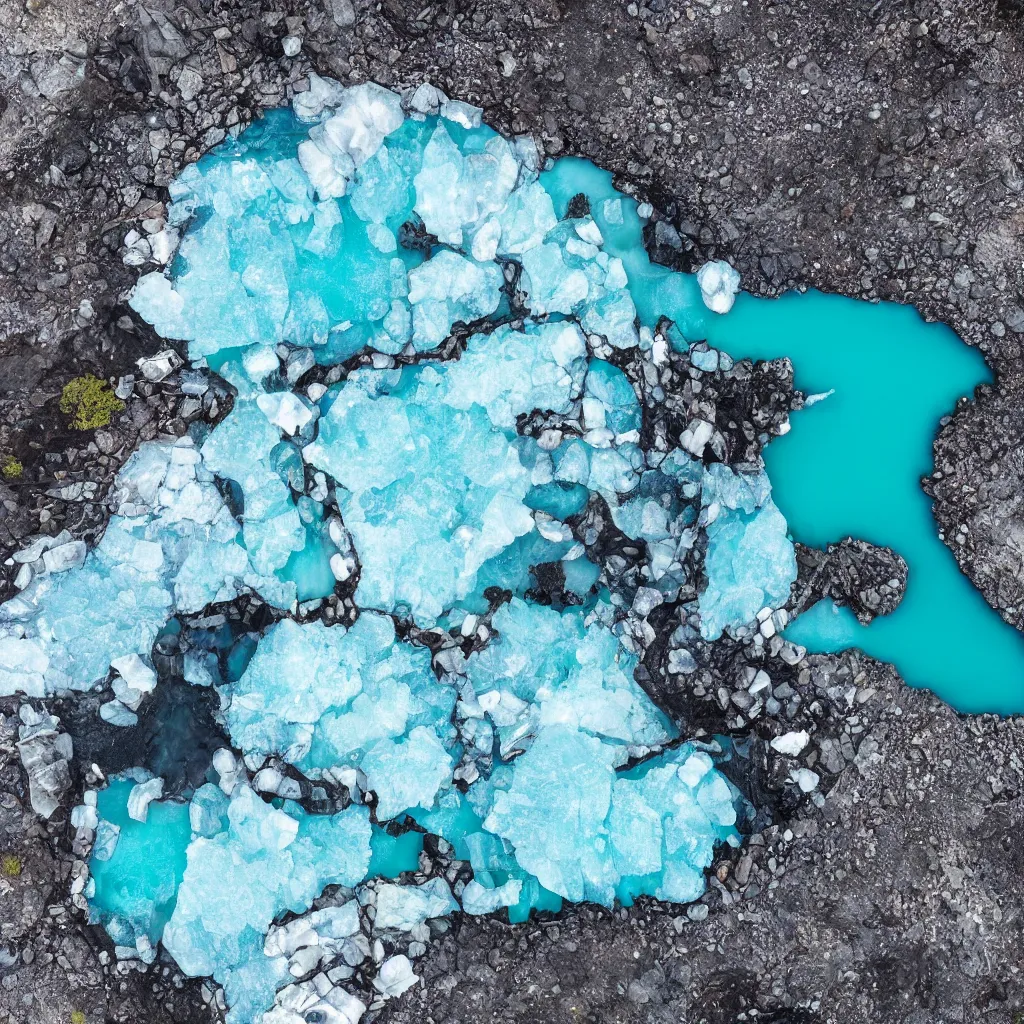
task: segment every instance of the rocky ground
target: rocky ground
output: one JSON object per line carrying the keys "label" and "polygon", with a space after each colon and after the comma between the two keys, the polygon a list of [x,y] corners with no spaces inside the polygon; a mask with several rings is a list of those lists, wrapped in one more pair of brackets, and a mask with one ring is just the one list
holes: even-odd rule
{"label": "rocky ground", "polygon": [[[134,361],[164,346],[129,314],[123,299],[140,270],[124,264],[126,234],[160,219],[168,183],[183,165],[266,108],[282,104],[311,68],[346,81],[431,82],[481,106],[502,131],[537,133],[549,154],[580,153],[615,171],[624,187],[652,202],[681,232],[680,266],[725,256],[742,271],[745,288],[771,294],[796,286],[911,302],[984,350],[996,380],[941,427],[931,488],[941,529],[965,570],[1009,621],[1024,626],[1024,361],[1023,165],[1024,15],[1013,0],[680,3],[542,2],[447,4],[385,0],[152,0],[10,0],[0,5],[0,561],[37,531],[89,538],[102,528],[107,485],[137,442],[220,414],[214,393],[196,403],[177,386],[145,382]],[[959,716],[926,693],[907,690],[890,669],[860,658],[762,659],[770,690],[749,677],[750,650],[720,648],[691,690],[658,694],[689,727],[754,735],[736,762],[762,812],[744,849],[721,861],[706,899],[682,915],[648,903],[612,914],[585,907],[514,929],[492,922],[461,921],[422,960],[423,988],[381,1014],[392,1021],[536,1021],[1017,1022],[1024,1011],[1021,827],[1024,811],[1021,722]],[[66,898],[73,865],[64,810],[45,825],[29,811],[9,703],[0,744],[0,930],[0,1020],[38,1024],[90,1021],[198,1022],[210,1018],[200,986],[163,969],[113,967],[105,937],[86,926]],[[801,586],[847,598],[864,617],[890,607],[895,593],[879,588],[905,571],[887,556],[849,544],[821,557],[801,554]],[[77,431],[59,405],[62,386],[87,372],[111,380],[126,408],[98,431]],[[806,728],[812,742],[794,758],[760,740]],[[806,769],[821,785],[804,800],[787,776]],[[0,600],[10,595],[14,567],[0,566]],[[302,38],[299,56],[284,57],[282,38]]]}

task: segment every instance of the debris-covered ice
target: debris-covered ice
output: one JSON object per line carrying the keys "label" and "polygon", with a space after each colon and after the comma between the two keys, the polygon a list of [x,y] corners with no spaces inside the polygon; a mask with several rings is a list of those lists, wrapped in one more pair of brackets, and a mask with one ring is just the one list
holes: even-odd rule
{"label": "debris-covered ice", "polygon": [[[623,200],[603,202],[600,226],[584,201],[555,202],[532,141],[505,139],[481,123],[480,112],[425,85],[403,97],[371,84],[349,88],[315,77],[294,102],[187,168],[171,186],[162,269],[141,277],[130,303],[165,338],[187,342],[192,368],[211,367],[234,389],[232,409],[211,432],[143,445],[118,475],[107,532],[89,553],[65,536],[22,552],[21,594],[0,608],[0,691],[34,695],[107,687],[102,718],[130,729],[168,670],[218,691],[221,722],[235,751],[217,750],[206,783],[179,797],[141,768],[117,778],[73,812],[80,841],[94,844],[86,898],[124,956],[152,962],[159,942],[185,973],[221,984],[232,1024],[358,1021],[368,1003],[396,997],[420,981],[413,966],[438,918],[459,910],[518,916],[568,900],[611,904],[642,894],[680,903],[700,897],[716,843],[734,839],[737,794],[714,765],[715,747],[687,742],[635,679],[657,615],[668,613],[680,643],[759,628],[787,599],[796,564],[784,523],[756,466],[728,467],[712,410],[675,425],[650,413],[671,359],[689,358],[670,324],[640,324],[624,261],[605,250],[605,233],[623,230]],[[64,749],[55,724],[27,719],[23,746],[43,810],[61,798]],[[719,312],[730,307],[739,279],[727,265],[709,264],[698,277],[705,302]],[[388,850],[432,832],[449,868],[388,862]],[[218,611],[242,596],[261,603],[266,615],[239,640]],[[702,347],[683,373],[720,373],[732,363]],[[150,381],[180,370],[170,349],[139,365]],[[169,630],[183,653],[179,670],[153,651]],[[677,643],[667,661],[682,679],[697,663]],[[420,868],[420,880],[373,881]]]}

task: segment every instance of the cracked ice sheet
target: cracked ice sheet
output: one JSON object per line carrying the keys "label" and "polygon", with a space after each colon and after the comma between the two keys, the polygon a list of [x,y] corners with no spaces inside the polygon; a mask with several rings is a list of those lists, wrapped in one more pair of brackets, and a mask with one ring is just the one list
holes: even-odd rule
{"label": "cracked ice sheet", "polygon": [[788,536],[787,522],[770,497],[771,485],[766,474],[739,474],[722,464],[715,464],[704,471],[702,501],[707,520],[708,548],[705,559],[706,587],[700,597],[701,635],[706,639],[717,639],[726,628],[743,626],[751,622],[762,608],[779,608],[786,602],[797,573],[795,550]]}
{"label": "cracked ice sheet", "polygon": [[22,594],[0,606],[0,665],[10,670],[0,687],[39,695],[66,688],[87,689],[107,675],[111,662],[130,654],[148,657],[157,634],[176,612],[195,613],[214,601],[229,600],[247,587],[260,587],[264,578],[251,564],[239,537],[240,531],[213,482],[213,475],[188,437],[174,443],[146,442],[119,472],[114,491],[115,510],[99,543],[89,553],[83,565],[34,580]]}
{"label": "cracked ice sheet", "polygon": [[321,422],[318,439],[303,450],[307,462],[331,474],[338,484],[343,518],[355,542],[362,568],[356,599],[360,605],[398,612],[405,607],[420,624],[429,625],[475,589],[478,570],[517,539],[535,530],[534,516],[523,500],[531,487],[552,478],[547,456],[535,458],[532,470],[523,464],[514,431],[515,417],[539,407],[568,411],[581,390],[586,367],[582,336],[574,325],[549,324],[518,333],[505,329],[471,338],[464,358],[455,363],[387,371],[356,370],[342,386]]}
{"label": "cracked ice sheet", "polygon": [[485,712],[496,728],[503,754],[526,748],[539,731],[550,725],[568,725],[597,737],[607,748],[607,761],[616,767],[661,746],[678,736],[677,730],[634,681],[636,659],[622,650],[616,637],[601,623],[585,624],[585,614],[573,608],[560,612],[514,599],[496,612],[492,624],[498,635],[485,649],[468,657],[464,669],[476,698],[476,706],[466,706],[462,713],[472,717]]}
{"label": "cracked ice sheet", "polygon": [[511,842],[517,862],[546,888],[575,902],[590,900],[610,907],[631,881],[653,875],[650,892],[658,898],[680,903],[697,898],[705,889],[704,870],[711,862],[714,846],[729,836],[735,821],[734,794],[707,755],[685,745],[644,764],[640,779],[626,778],[612,770],[613,749],[596,738],[564,725],[543,727],[528,751],[518,759],[509,784],[493,792],[483,827]]}
{"label": "cracked ice sheet", "polygon": [[[182,259],[141,279],[130,302],[164,336],[189,341],[191,357],[216,357],[227,350],[282,342],[313,346],[322,361],[342,360],[365,346],[397,354],[407,343],[422,351],[440,344],[456,320],[472,321],[496,311],[502,279],[497,253],[523,253],[556,224],[550,199],[537,183],[537,168],[529,147],[510,143],[485,126],[466,127],[443,116],[403,120],[396,96],[368,83],[356,98],[345,92],[340,109],[319,107],[333,87],[296,97],[297,119],[277,111],[237,140],[230,140],[188,169],[172,185],[168,219],[176,228],[188,225],[179,248]],[[444,248],[425,255],[397,244],[404,225],[418,215],[443,243],[467,239],[466,257]],[[358,279],[358,289],[338,284]]]}
{"label": "cracked ice sheet", "polygon": [[259,643],[255,655],[240,680],[221,689],[229,703],[224,716],[234,744],[249,753],[278,754],[314,778],[347,767],[361,768],[377,798],[377,815],[382,821],[417,806],[431,808],[439,791],[451,783],[453,763],[450,753],[456,738],[450,721],[455,695],[451,688],[439,684],[431,671],[429,650],[397,641],[391,618],[365,611],[351,628],[283,621],[272,627]]}
{"label": "cracked ice sheet", "polygon": [[266,956],[263,942],[272,922],[285,911],[300,913],[308,909],[317,895],[329,884],[356,886],[365,876],[370,861],[370,827],[367,809],[352,807],[331,816],[308,815],[293,804],[279,810],[263,802],[248,786],[237,787],[227,810],[227,830],[210,838],[195,838],[188,848],[187,865],[172,916],[163,933],[163,943],[186,975],[212,976],[224,986],[231,1010],[227,1019],[234,1024],[245,1024],[273,1004],[275,992],[290,979],[285,956]]}
{"label": "cracked ice sheet", "polygon": [[[540,880],[568,898],[606,901],[635,889],[638,874],[663,899],[689,899],[700,893],[711,847],[730,833],[733,795],[704,752],[682,746],[625,774],[624,761],[672,740],[675,731],[632,681],[634,666],[606,625],[543,609],[527,624],[549,638],[552,650],[539,653],[516,631],[515,608],[501,618],[493,646],[469,659],[457,739],[449,721],[454,690],[432,678],[428,654],[383,632],[385,610],[431,625],[501,572],[567,556],[572,537],[556,519],[529,510],[526,496],[548,485],[600,494],[636,536],[659,532],[664,577],[678,582],[698,492],[688,474],[665,472],[644,491],[646,461],[637,441],[641,410],[622,371],[592,358],[576,322],[527,323],[522,331],[505,325],[473,336],[459,360],[399,369],[357,369],[332,393],[306,461],[331,472],[360,563],[358,602],[365,610],[351,629],[282,623],[262,639],[248,674],[232,687],[226,718],[241,747],[281,754],[311,773],[358,766],[376,792],[381,817],[409,808],[442,816],[461,800],[450,787],[452,765],[466,753],[485,770],[465,799],[484,823],[465,840],[483,892],[471,891],[470,906],[506,905],[516,897],[498,871],[533,895]],[[132,302],[164,335],[189,339],[192,358],[208,357],[240,389],[235,410],[207,441],[209,460],[238,487],[247,508],[243,540],[262,574],[277,570],[299,540],[286,481],[303,483],[300,465],[276,476],[281,437],[260,418],[257,381],[278,388],[276,344],[287,341],[292,382],[314,364],[344,361],[367,347],[392,355],[430,347],[460,319],[505,315],[507,296],[497,294],[502,259],[522,264],[521,288],[534,312],[573,317],[590,333],[589,351],[603,356],[638,344],[636,314],[622,262],[602,250],[602,235],[590,216],[557,222],[529,147],[501,139],[462,106],[417,90],[417,117],[402,121],[396,98],[372,85],[351,90],[317,79],[295,100],[298,117],[274,116],[186,171],[173,187],[169,219],[182,233],[181,260],[141,281]],[[215,906],[203,919],[204,862],[229,846],[242,864],[289,850],[295,814],[272,811],[246,788],[230,802],[241,817],[224,833],[225,801],[203,786],[190,807],[197,869],[170,941],[186,961],[225,980],[234,1015],[267,1006],[287,976],[249,934],[233,932]],[[517,434],[520,418],[536,411],[577,423],[552,450]],[[415,980],[402,956],[377,978],[380,992],[397,992]],[[316,867],[299,857],[302,896],[323,884]],[[745,517],[765,510],[723,494],[718,505]],[[513,762],[486,764],[496,730]],[[443,244],[433,244],[402,226],[419,216]],[[252,381],[222,362],[225,352],[240,349]],[[509,653],[530,663],[541,684],[502,662]],[[290,1005],[309,1007],[310,992],[288,984]],[[266,909],[281,902],[256,891],[254,900]],[[313,434],[312,417],[298,428],[301,442]],[[718,573],[727,599],[735,582]]]}

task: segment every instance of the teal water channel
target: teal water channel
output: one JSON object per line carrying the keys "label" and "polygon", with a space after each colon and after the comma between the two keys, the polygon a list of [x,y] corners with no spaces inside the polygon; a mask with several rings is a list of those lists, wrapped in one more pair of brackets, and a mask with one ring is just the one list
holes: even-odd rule
{"label": "teal water channel", "polygon": [[562,214],[574,193],[586,193],[609,250],[622,257],[641,319],[652,328],[661,315],[671,318],[689,341],[703,339],[736,358],[769,359],[788,356],[794,364],[796,386],[808,394],[833,393],[793,416],[791,432],[769,444],[764,457],[776,500],[796,540],[820,548],[849,536],[892,548],[909,563],[906,594],[896,610],[863,627],[849,610],[822,601],[792,623],[785,636],[815,652],[833,652],[854,647],[896,666],[908,684],[929,688],[961,712],[1024,713],[1024,635],[1003,621],[959,569],[951,550],[939,539],[929,500],[919,482],[933,470],[932,444],[940,418],[991,376],[982,356],[943,325],[925,323],[913,308],[890,303],[875,304],[814,292],[764,299],[741,293],[730,313],[720,316],[705,309],[694,278],[650,263],[643,247],[636,203],[614,191],[611,175],[582,160],[562,159],[542,177]]}

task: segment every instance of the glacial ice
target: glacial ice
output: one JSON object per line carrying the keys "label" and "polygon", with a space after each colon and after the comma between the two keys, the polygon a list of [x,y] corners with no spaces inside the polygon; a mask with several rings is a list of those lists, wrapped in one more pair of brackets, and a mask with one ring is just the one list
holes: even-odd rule
{"label": "glacial ice", "polygon": [[653,896],[678,903],[697,898],[704,889],[703,868],[709,865],[714,844],[726,838],[736,820],[733,792],[707,756],[685,745],[646,763],[640,779],[617,776],[612,767],[613,748],[573,728],[559,724],[543,729],[528,751],[517,760],[510,787],[496,790],[484,827],[512,843],[518,863],[534,875],[544,887],[575,902],[587,900],[611,906],[624,879],[656,875]]}
{"label": "glacial ice", "polygon": [[466,886],[461,895],[461,906],[466,913],[474,915],[486,915],[502,908],[513,906],[518,903],[521,897],[523,882],[519,879],[511,879],[502,885],[489,889],[473,879]]}
{"label": "glacial ice", "polygon": [[127,803],[127,812],[129,817],[136,821],[143,822],[147,821],[149,804],[158,799],[163,795],[163,778],[152,778],[135,784],[129,793]]}
{"label": "glacial ice", "polygon": [[494,313],[500,302],[503,277],[500,269],[493,263],[480,263],[444,249],[431,259],[410,271],[408,277],[408,300],[412,310],[411,344],[418,352],[436,348],[451,332],[452,326],[457,322],[469,323]]}
{"label": "glacial ice", "polygon": [[374,927],[379,930],[395,929],[408,932],[428,919],[446,916],[459,908],[446,881],[438,876],[420,885],[385,884],[378,887],[376,893]]}
{"label": "glacial ice", "polygon": [[224,986],[233,1009],[229,1020],[244,1021],[268,1008],[287,973],[287,960],[264,955],[264,939],[273,921],[284,912],[300,913],[309,909],[315,897],[329,884],[355,886],[365,877],[370,857],[370,824],[367,809],[352,807],[332,815],[309,815],[293,804],[279,810],[263,802],[247,785],[240,785],[230,797],[226,830],[209,838],[197,838],[188,845],[187,862],[172,914],[163,932],[162,942],[184,972],[193,976],[212,976]]}
{"label": "glacial ice", "polygon": [[596,738],[602,749],[596,756],[615,768],[671,741],[678,733],[632,678],[637,660],[620,649],[616,637],[601,624],[586,624],[584,614],[575,608],[559,612],[515,598],[496,612],[492,620],[499,637],[490,645],[467,659],[464,670],[473,691],[464,693],[460,713],[470,717],[487,715],[495,730],[503,758],[527,748],[548,727],[562,725]]}
{"label": "glacial ice", "polygon": [[[336,103],[330,116],[311,127],[309,140],[298,145],[298,158],[312,185],[321,199],[343,196],[352,174],[378,152],[386,136],[401,126],[404,116],[399,99],[395,94],[373,83],[366,83],[346,90],[330,90],[329,102]],[[300,116],[305,120],[314,120],[317,116],[306,102],[299,105]]]}
{"label": "glacial ice", "polygon": [[392,612],[404,609],[423,625],[432,625],[444,611],[473,590],[480,567],[516,539],[534,529],[534,520],[523,500],[533,482],[513,443],[493,426],[486,412],[476,405],[464,410],[445,405],[445,369],[426,365],[388,372],[361,370],[349,376],[322,422],[318,439],[305,449],[304,456],[314,466],[330,474],[342,489],[339,499],[343,519],[361,556],[362,570],[355,598],[359,604]]}
{"label": "glacial ice", "polygon": [[240,398],[230,413],[203,445],[202,453],[204,465],[221,479],[234,481],[240,489],[243,501],[242,538],[251,564],[271,584],[258,587],[270,602],[287,607],[294,599],[294,588],[288,594],[286,586],[272,576],[284,567],[292,553],[301,549],[305,543],[305,534],[288,486],[275,469],[272,453],[281,445],[280,429],[272,424],[258,402]]}
{"label": "glacial ice", "polygon": [[726,261],[719,260],[706,263],[697,271],[697,279],[703,301],[708,308],[718,314],[727,313],[733,306],[740,284],[740,274]]}
{"label": "glacial ice", "polygon": [[275,579],[272,583],[252,564],[240,537],[240,528],[214,483],[214,477],[190,437],[174,442],[147,442],[129,459],[119,475],[113,497],[114,510],[103,536],[80,567],[38,577],[19,595],[0,607],[0,693],[22,692],[37,696],[66,689],[86,690],[106,677],[112,664],[132,655],[148,659],[156,636],[175,613],[197,612],[214,601],[228,600],[246,588],[268,589],[276,594],[283,585]]}
{"label": "glacial ice", "polygon": [[385,960],[373,982],[374,988],[386,998],[393,998],[400,995],[416,984],[418,977],[413,971],[409,960],[404,954],[398,954]]}
{"label": "glacial ice", "polygon": [[[714,748],[686,742],[634,678],[653,631],[647,616],[667,604],[685,641],[753,628],[787,601],[796,561],[765,475],[714,462],[713,424],[696,418],[659,450],[644,439],[646,411],[632,383],[666,357],[665,327],[640,325],[625,263],[607,251],[603,232],[622,229],[625,200],[606,200],[597,214],[559,217],[532,140],[505,140],[480,122],[480,112],[425,85],[402,98],[372,83],[349,88],[313,76],[291,112],[279,111],[185,170],[171,186],[164,269],[141,277],[130,303],[163,337],[187,342],[192,374],[213,369],[235,390],[232,410],[209,432],[142,445],[118,475],[107,532],[91,551],[41,540],[26,554],[26,588],[0,608],[0,693],[44,694],[111,684],[101,716],[128,729],[158,682],[152,647],[162,631],[243,595],[259,596],[273,621],[235,672],[224,667],[236,654],[198,643],[184,652],[184,678],[218,691],[221,721],[236,752],[218,750],[207,781],[185,801],[162,797],[162,780],[136,770],[76,809],[76,827],[94,834],[89,903],[123,955],[152,961],[159,941],[187,975],[213,977],[223,988],[232,1024],[358,1021],[365,1004],[319,970],[339,957],[351,970],[366,960],[376,931],[424,937],[425,921],[453,912],[524,914],[568,900],[627,901],[642,893],[681,903],[701,896],[715,845],[734,838],[738,795],[713,764]],[[473,877],[366,884],[375,836],[419,827],[448,840]],[[418,981],[408,957],[378,958],[375,995],[394,997]],[[732,268],[708,265],[699,282],[710,307],[728,309],[739,282]],[[684,678],[697,664],[687,649],[672,648],[668,666]],[[605,534],[632,542],[641,568],[633,572]],[[700,350],[691,365],[716,373],[718,357]]]}
{"label": "glacial ice", "polygon": [[708,584],[700,598],[701,634],[707,639],[717,639],[728,625],[749,622],[764,608],[777,608],[786,602],[796,572],[795,552],[787,534],[786,521],[770,498],[770,483],[766,475],[739,474],[719,462],[705,471],[702,491],[708,543],[705,565]]}
{"label": "glacial ice", "polygon": [[461,247],[465,239],[487,229],[488,220],[503,210],[520,175],[521,166],[512,144],[498,136],[493,136],[469,153],[453,140],[442,116],[431,133],[423,151],[422,164],[414,179],[416,212],[422,219],[425,229],[443,244]]}

